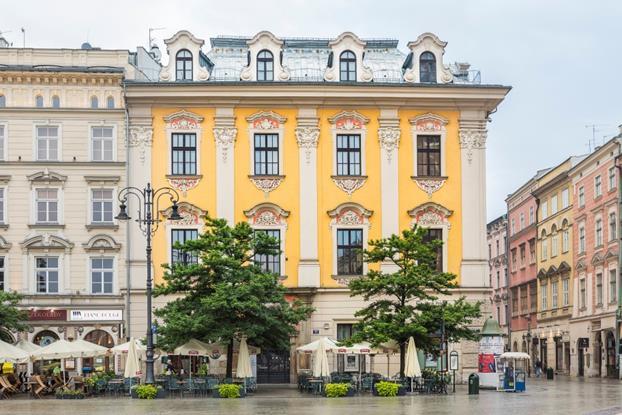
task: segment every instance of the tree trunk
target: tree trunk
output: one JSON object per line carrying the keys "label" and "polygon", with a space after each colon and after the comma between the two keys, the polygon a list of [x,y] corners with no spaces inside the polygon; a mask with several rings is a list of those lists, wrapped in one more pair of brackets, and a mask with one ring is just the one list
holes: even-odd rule
{"label": "tree trunk", "polygon": [[405,362],[406,345],[404,342],[400,342],[400,375],[403,379],[404,376],[405,364]]}
{"label": "tree trunk", "polygon": [[231,338],[227,347],[226,369],[226,378],[232,378],[233,353],[233,337],[232,340]]}

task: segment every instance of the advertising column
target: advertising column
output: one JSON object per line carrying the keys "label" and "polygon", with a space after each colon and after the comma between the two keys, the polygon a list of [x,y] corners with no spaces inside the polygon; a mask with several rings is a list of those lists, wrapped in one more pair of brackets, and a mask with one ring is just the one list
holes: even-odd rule
{"label": "advertising column", "polygon": [[482,329],[481,338],[479,345],[478,362],[478,372],[481,388],[497,388],[499,379],[496,366],[496,358],[504,352],[504,347],[503,332],[497,321],[490,317],[485,323]]}

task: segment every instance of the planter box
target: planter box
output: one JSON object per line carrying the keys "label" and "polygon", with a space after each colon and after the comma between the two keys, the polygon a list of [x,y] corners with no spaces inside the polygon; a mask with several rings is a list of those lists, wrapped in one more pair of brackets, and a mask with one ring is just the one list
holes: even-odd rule
{"label": "planter box", "polygon": [[[352,397],[356,396],[356,392],[354,388],[349,388],[344,397]],[[326,392],[327,391],[323,391],[322,394],[323,397],[327,397]]]}
{"label": "planter box", "polygon": [[[162,388],[158,388],[158,390],[155,399],[162,399],[167,397],[168,395],[167,391],[166,390]],[[131,398],[135,399],[139,399],[135,390],[136,389],[132,389],[131,392]]]}
{"label": "planter box", "polygon": [[[236,399],[234,398],[223,398],[222,395],[221,397],[218,389],[216,386],[216,388],[212,390],[212,397],[216,398],[231,399]],[[243,389],[240,389],[240,398],[242,398],[246,397],[246,394]]]}
{"label": "planter box", "polygon": [[[398,389],[397,396],[405,396],[407,391],[407,390],[405,387],[401,386]],[[372,391],[373,396],[384,397],[379,395],[377,389],[374,387]]]}

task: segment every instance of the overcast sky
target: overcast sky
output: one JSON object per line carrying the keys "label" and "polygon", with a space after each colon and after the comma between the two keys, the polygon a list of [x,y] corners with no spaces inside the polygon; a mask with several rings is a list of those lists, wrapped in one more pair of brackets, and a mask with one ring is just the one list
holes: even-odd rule
{"label": "overcast sky", "polygon": [[596,144],[617,134],[617,125],[622,123],[622,88],[620,84],[622,64],[622,1],[466,0],[446,1],[336,0],[172,1],[151,0],[61,1],[0,0],[0,31],[12,31],[3,35],[17,46],[22,44],[20,27],[26,28],[26,45],[30,47],[79,47],[86,39],[96,47],[133,49],[138,45],[147,46],[149,27],[166,27],[155,34],[159,41],[184,28],[203,39],[219,35],[253,35],[261,30],[269,30],[278,36],[317,37],[334,37],[347,29],[362,37],[398,38],[403,52],[407,42],[430,30],[448,43],[444,62],[466,61],[481,71],[483,83],[511,85],[513,89],[489,124],[487,169],[488,218],[492,219],[505,212],[505,197],[532,176],[536,170],[559,163],[569,155],[588,153],[592,130],[587,125],[596,124]]}

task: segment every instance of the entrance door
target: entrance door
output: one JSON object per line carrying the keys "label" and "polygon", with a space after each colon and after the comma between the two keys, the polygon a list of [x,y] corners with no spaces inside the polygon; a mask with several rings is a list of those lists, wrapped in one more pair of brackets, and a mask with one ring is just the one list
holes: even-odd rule
{"label": "entrance door", "polygon": [[617,378],[616,362],[615,349],[615,337],[613,331],[607,331],[606,340],[606,359],[607,359],[606,363],[607,377],[612,378]]}
{"label": "entrance door", "polygon": [[547,344],[546,339],[541,339],[540,342],[540,359],[542,363],[542,367],[543,371],[547,371],[546,370],[549,366],[548,367],[547,354],[548,356],[547,348]]}
{"label": "entrance door", "polygon": [[562,371],[563,369],[563,349],[561,341],[557,340],[556,342],[555,340],[555,349],[556,367],[556,371]]}
{"label": "entrance door", "polygon": [[257,356],[257,382],[265,384],[286,383],[290,383],[290,355],[289,351],[262,351],[262,353]]}
{"label": "entrance door", "polygon": [[578,348],[578,376],[583,377],[584,375],[584,349],[582,348]]}

